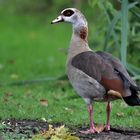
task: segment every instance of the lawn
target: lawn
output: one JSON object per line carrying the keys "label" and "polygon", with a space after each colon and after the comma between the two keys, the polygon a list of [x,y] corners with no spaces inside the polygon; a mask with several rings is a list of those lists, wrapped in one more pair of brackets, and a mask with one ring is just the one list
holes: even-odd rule
{"label": "lawn", "polygon": [[[0,32],[1,30],[0,39],[0,86],[0,116],[1,120],[12,119],[33,119],[46,120],[51,123],[54,122],[62,122],[69,125],[79,125],[89,124],[88,115],[84,101],[76,95],[74,91],[68,82],[69,81],[56,81],[52,80],[34,84],[29,84],[21,86],[14,86],[8,85],[18,81],[27,80],[31,80],[44,79],[50,77],[55,77],[60,76],[65,74],[65,63],[66,55],[60,50],[67,47],[70,39],[71,33],[71,26],[67,24],[60,24],[56,26],[50,24],[52,18],[51,16],[33,15],[6,15],[8,14],[2,15],[1,13]],[[139,107],[129,107],[122,101],[113,101],[112,106],[111,125],[114,126],[120,126],[120,127],[136,129],[140,130],[140,112]],[[106,118],[105,111],[105,103],[95,103],[94,118],[96,123],[104,123]]]}

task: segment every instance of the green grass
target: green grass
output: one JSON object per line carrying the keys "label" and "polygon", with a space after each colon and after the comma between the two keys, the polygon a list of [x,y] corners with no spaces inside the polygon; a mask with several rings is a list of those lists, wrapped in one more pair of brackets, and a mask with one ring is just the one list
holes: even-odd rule
{"label": "green grass", "polygon": [[[49,75],[55,76],[64,73],[64,71],[65,55],[61,52],[58,50],[61,48],[68,45],[68,39],[70,32],[70,30],[68,26],[62,27],[62,25],[58,26],[50,26],[50,19],[44,16],[45,21],[44,19],[42,22],[42,19],[38,17],[34,17],[30,16],[23,17],[17,16],[19,17],[12,17],[11,20],[7,21],[6,26],[5,24],[5,20],[3,24],[2,22],[1,29],[2,34],[0,36],[0,53],[4,55],[0,55],[0,61],[4,68],[0,71],[2,71],[0,75],[2,82],[7,82],[11,81],[10,75],[14,73],[18,75],[19,79],[17,80],[23,79],[27,79],[39,77],[43,77]],[[68,30],[67,36],[65,36],[65,29],[66,30]],[[63,33],[64,35],[60,35]],[[51,39],[54,38],[55,40]]]}
{"label": "green grass", "polygon": [[[1,31],[0,38],[0,85],[2,85],[0,88],[0,118],[3,120],[11,118],[22,119],[40,119],[44,118],[50,122],[62,122],[66,124],[76,125],[79,124],[88,124],[88,115],[84,101],[76,95],[74,91],[71,87],[68,82],[60,81],[55,81],[45,82],[42,84],[38,84],[23,86],[3,86],[3,85],[22,80],[27,80],[38,79],[48,77],[53,77],[65,74],[65,61],[66,57],[65,54],[60,51],[59,52],[59,48],[66,48],[69,42],[71,33],[71,26],[66,24],[50,25],[51,18],[46,16],[33,15],[35,16],[11,15],[1,15],[0,30]],[[134,107],[134,108],[126,106],[122,101],[114,101],[112,105],[111,125],[116,126],[126,127],[131,127],[135,129],[140,129],[140,118],[140,111],[138,107]],[[106,118],[105,111],[105,103],[95,103],[94,112],[94,119],[96,123],[104,123]],[[44,99],[48,101],[48,106],[45,106],[40,103],[40,99]],[[91,31],[95,29],[91,29]],[[76,96],[76,98],[72,98]]]}

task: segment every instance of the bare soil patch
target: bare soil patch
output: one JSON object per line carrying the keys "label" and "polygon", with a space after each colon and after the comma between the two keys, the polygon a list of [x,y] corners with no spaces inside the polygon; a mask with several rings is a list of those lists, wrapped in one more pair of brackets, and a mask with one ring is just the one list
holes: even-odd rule
{"label": "bare soil patch", "polygon": [[[3,134],[13,134],[16,140],[16,136],[20,136],[23,138],[28,139],[32,137],[34,135],[40,132],[40,131],[47,130],[49,124],[46,122],[41,121],[37,120],[6,120],[1,122],[6,126],[2,128],[0,128],[0,132]],[[109,132],[103,132],[99,134],[94,134],[86,135],[79,133],[80,130],[87,129],[88,126],[84,127],[78,126],[67,126],[72,132],[76,132],[76,134],[74,134],[80,138],[80,140],[140,140],[140,131],[136,131],[128,129],[127,130],[117,127],[119,128],[111,128],[111,131]],[[52,125],[56,127],[64,124],[58,123],[56,123]],[[2,135],[1,138],[2,140]]]}

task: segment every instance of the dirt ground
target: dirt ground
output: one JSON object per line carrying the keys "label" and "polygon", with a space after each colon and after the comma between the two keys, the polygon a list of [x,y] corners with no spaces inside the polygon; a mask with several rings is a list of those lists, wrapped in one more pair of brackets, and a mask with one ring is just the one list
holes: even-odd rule
{"label": "dirt ground", "polygon": [[[25,139],[28,139],[32,137],[32,135],[39,133],[39,131],[47,130],[48,128],[48,123],[46,122],[34,120],[6,120],[1,122],[7,127],[1,128],[0,127],[0,132],[2,132],[4,134],[11,134],[15,135],[15,140],[16,138],[16,136],[19,135]],[[86,129],[86,127],[74,126],[68,126],[72,132],[76,132],[76,137],[77,135],[80,139],[81,140],[140,140],[140,132],[136,131],[129,130],[125,130],[121,128],[111,128],[111,131],[109,132],[103,132],[99,134],[95,134],[85,135],[78,132],[81,130]],[[54,127],[58,126],[63,125],[59,123],[57,124],[53,124]],[[0,140],[3,139],[1,135],[1,137]]]}

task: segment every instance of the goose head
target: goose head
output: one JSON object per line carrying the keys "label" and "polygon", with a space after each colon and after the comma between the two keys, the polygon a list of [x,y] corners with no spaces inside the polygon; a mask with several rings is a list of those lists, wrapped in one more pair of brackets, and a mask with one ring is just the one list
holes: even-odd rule
{"label": "goose head", "polygon": [[67,9],[62,10],[61,14],[55,19],[51,22],[53,24],[61,22],[67,22],[72,24],[74,28],[75,27],[82,26],[87,26],[87,22],[83,14],[78,10],[74,8],[65,8]]}
{"label": "goose head", "polygon": [[82,13],[78,10],[74,8],[67,8],[63,10],[62,10],[61,14],[55,19],[51,22],[53,24],[63,22],[71,23],[73,27],[73,33],[74,37],[72,38],[78,37],[80,39],[85,40],[83,41],[87,42],[88,31],[88,27],[86,19]]}

